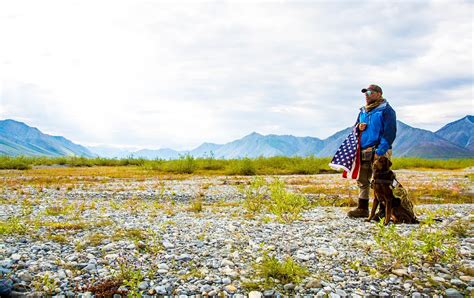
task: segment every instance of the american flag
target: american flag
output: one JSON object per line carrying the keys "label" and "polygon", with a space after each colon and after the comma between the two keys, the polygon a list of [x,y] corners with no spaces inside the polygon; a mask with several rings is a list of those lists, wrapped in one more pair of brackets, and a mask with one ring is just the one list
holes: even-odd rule
{"label": "american flag", "polygon": [[343,177],[347,178],[349,173],[352,179],[358,179],[360,167],[360,136],[356,129],[353,129],[352,131],[344,141],[335,154],[329,166],[336,170],[343,169]]}

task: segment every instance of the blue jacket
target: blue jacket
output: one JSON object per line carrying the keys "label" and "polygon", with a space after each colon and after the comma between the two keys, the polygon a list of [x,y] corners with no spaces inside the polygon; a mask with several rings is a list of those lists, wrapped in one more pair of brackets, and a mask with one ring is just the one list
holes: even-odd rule
{"label": "blue jacket", "polygon": [[392,148],[392,144],[396,136],[396,113],[385,99],[384,102],[374,109],[369,112],[366,112],[365,107],[362,107],[359,114],[356,125],[360,123],[368,123],[366,128],[361,135],[361,148],[364,149],[369,147],[376,146],[376,155],[384,155],[387,151],[387,150]]}

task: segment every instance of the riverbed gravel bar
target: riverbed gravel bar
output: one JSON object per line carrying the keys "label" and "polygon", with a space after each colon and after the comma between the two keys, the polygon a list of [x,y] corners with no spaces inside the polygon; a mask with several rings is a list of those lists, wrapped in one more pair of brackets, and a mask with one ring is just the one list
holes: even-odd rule
{"label": "riverbed gravel bar", "polygon": [[[84,182],[76,176],[70,184],[38,183],[26,172],[2,171],[0,201],[0,222],[14,224],[11,218],[16,218],[21,231],[0,234],[0,272],[13,282],[13,297],[38,297],[51,295],[58,297],[94,297],[93,286],[125,273],[129,274],[131,284],[123,284],[117,289],[122,295],[163,296],[178,296],[281,297],[285,296],[324,297],[408,296],[413,297],[472,297],[474,286],[473,233],[474,203],[417,205],[421,221],[434,213],[440,220],[433,223],[429,229],[443,231],[460,222],[465,223],[464,234],[455,237],[456,261],[448,263],[437,261],[398,265],[380,273],[380,261],[385,252],[376,243],[374,236],[379,229],[376,223],[346,217],[350,207],[315,206],[304,211],[300,219],[291,223],[277,222],[274,215],[265,212],[250,216],[242,206],[243,195],[239,188],[246,185],[252,177],[218,176],[214,177],[186,176],[182,178],[109,179],[97,177],[91,182]],[[310,273],[298,282],[279,283],[274,280],[274,285],[253,289],[248,285],[264,284],[264,280],[255,273],[255,264],[261,262],[264,252],[281,260],[291,257],[296,263],[307,268]],[[307,194],[312,201],[333,195],[335,188],[341,187],[340,197],[356,195],[355,182],[341,179],[339,174],[280,176],[290,191],[298,191],[310,185],[328,188],[328,193]],[[467,178],[471,171],[397,171],[398,179],[407,183],[432,183],[441,188],[457,187],[460,182],[472,190],[472,182]],[[400,224],[395,227],[397,234],[408,235],[421,226]],[[195,201],[202,202],[202,210],[192,206]],[[134,292],[129,292],[136,281]],[[269,181],[276,177],[266,176]]]}

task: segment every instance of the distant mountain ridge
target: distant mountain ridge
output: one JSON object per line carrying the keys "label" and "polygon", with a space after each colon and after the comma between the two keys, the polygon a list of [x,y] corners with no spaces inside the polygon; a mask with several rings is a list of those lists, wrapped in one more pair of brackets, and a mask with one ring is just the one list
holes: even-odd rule
{"label": "distant mountain ridge", "polygon": [[436,134],[448,140],[457,145],[465,148],[470,150],[474,150],[474,116],[468,115],[456,121],[449,123],[437,131],[436,130]]}
{"label": "distant mountain ridge", "polygon": [[[2,120],[0,124],[0,155],[37,155],[56,156],[71,155],[91,157],[98,156],[112,158],[120,158],[132,156],[150,159],[176,159],[183,155],[189,154],[195,157],[236,158],[248,157],[252,158],[261,156],[265,157],[278,156],[308,156],[325,157],[332,156],[349,133],[351,128],[346,128],[323,140],[315,137],[298,137],[290,135],[264,135],[254,132],[244,137],[225,144],[204,143],[192,150],[178,151],[169,148],[155,150],[145,149],[134,151],[103,146],[86,148],[59,136],[52,136],[41,133],[38,129],[30,127],[23,123],[12,120]],[[393,155],[399,157],[450,158],[474,158],[474,117],[469,115],[463,118],[447,124],[436,132],[412,127],[400,121],[397,121],[397,137],[393,145]]]}
{"label": "distant mountain ridge", "polygon": [[36,156],[79,156],[92,157],[95,155],[85,147],[74,143],[67,139],[61,136],[53,136],[45,134],[36,128],[27,125],[21,122],[9,119],[0,121],[0,155],[8,155],[15,156],[19,155]]}
{"label": "distant mountain ridge", "polygon": [[[264,135],[254,132],[240,139],[224,144],[204,143],[193,150],[185,151],[175,151],[167,148],[166,155],[157,150],[147,150],[144,156],[140,151],[129,152],[128,156],[132,155],[137,157],[152,158],[178,158],[183,155],[189,154],[195,157],[213,156],[217,158],[227,158],[285,156],[304,156],[329,157],[333,155],[350,132],[352,128],[348,127],[323,140],[313,137],[297,137],[289,135]],[[426,130],[412,127],[400,121],[397,121],[397,137],[393,145],[394,156],[403,157],[448,158],[474,158],[474,151],[468,147],[474,142],[465,141],[466,136],[473,136],[473,116],[467,116],[444,126],[456,132],[449,135],[443,132],[443,128],[436,133]]]}

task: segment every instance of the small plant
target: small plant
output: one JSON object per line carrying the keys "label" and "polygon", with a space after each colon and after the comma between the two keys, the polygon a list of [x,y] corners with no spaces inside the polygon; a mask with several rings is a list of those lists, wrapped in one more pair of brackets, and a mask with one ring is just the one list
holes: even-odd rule
{"label": "small plant", "polygon": [[[253,265],[253,270],[254,268],[257,277],[264,280],[263,287],[274,286],[281,284],[293,283],[298,284],[305,277],[310,273],[307,268],[298,264],[290,257],[288,257],[282,261],[278,260],[275,256],[270,256],[265,250],[263,253],[262,261]],[[256,287],[253,283],[252,287]]]}
{"label": "small plant", "polygon": [[198,213],[203,211],[203,203],[201,198],[197,198],[193,200],[187,210],[189,211]]}
{"label": "small plant", "polygon": [[201,279],[205,277],[206,276],[202,271],[202,270],[195,267],[193,267],[184,274],[180,276],[180,279],[187,280],[194,278]]}
{"label": "small plant", "polygon": [[45,237],[48,239],[54,241],[58,243],[64,244],[69,243],[69,241],[67,237],[61,234],[55,235],[57,234],[49,234]]}
{"label": "small plant", "polygon": [[35,279],[32,284],[37,291],[43,291],[50,297],[54,294],[56,289],[58,285],[58,281],[51,277],[50,277],[48,273],[46,273],[42,276],[40,276],[36,277],[36,281]]}
{"label": "small plant", "polygon": [[387,226],[383,225],[383,220],[377,224],[377,231],[374,237],[377,244],[387,255],[379,260],[381,265],[390,267],[389,269],[398,264],[408,265],[413,263],[418,264],[425,262],[430,262],[453,263],[456,261],[458,256],[456,248],[457,242],[454,233],[449,229],[436,229],[432,227],[432,223],[429,221],[420,225],[419,229],[411,231],[410,233],[403,235],[397,232],[395,225]]}
{"label": "small plant", "polygon": [[90,234],[87,238],[87,242],[92,245],[95,246],[99,245],[100,244],[106,239],[108,238],[105,234],[101,233],[92,233],[94,234]]}
{"label": "small plant", "polygon": [[455,221],[449,225],[450,232],[454,235],[458,237],[464,238],[472,236],[472,230],[468,230],[471,225],[471,223],[467,220],[457,220]]}
{"label": "small plant", "polygon": [[142,230],[137,228],[132,228],[128,229],[124,229],[126,230],[121,229],[117,229],[112,237],[112,240],[116,241],[124,239],[135,241],[141,241],[146,239],[147,237],[146,233]]}
{"label": "small plant", "polygon": [[240,187],[240,192],[243,194],[244,198],[243,206],[250,212],[255,214],[263,210],[266,206],[266,199],[268,196],[268,191],[266,182],[263,177],[257,176],[252,179],[248,187],[244,186]]}
{"label": "small plant", "polygon": [[277,179],[269,186],[270,194],[269,211],[276,215],[278,220],[285,223],[290,223],[294,221],[299,219],[303,210],[308,204],[307,198],[300,194],[289,192],[285,189],[285,183]]}
{"label": "small plant", "polygon": [[419,261],[419,259],[416,253],[415,244],[415,235],[413,232],[408,235],[402,235],[397,232],[395,225],[385,226],[382,220],[377,224],[377,231],[374,237],[377,244],[383,251],[389,254],[394,263],[403,264],[407,264]]}
{"label": "small plant", "polygon": [[107,279],[102,281],[87,285],[85,288],[80,290],[93,293],[96,297],[104,298],[107,297],[111,297],[115,294],[126,294],[126,291],[119,290],[120,286],[124,283],[121,279],[115,278],[110,278],[112,279]]}
{"label": "small plant", "polygon": [[75,212],[75,208],[73,205],[69,205],[62,203],[64,204],[53,205],[46,207],[44,211],[44,214],[48,216],[52,216],[67,215],[71,214]]}
{"label": "small plant", "polygon": [[142,296],[139,290],[139,284],[144,280],[145,274],[138,268],[130,262],[123,260],[119,260],[119,270],[118,279],[122,280],[123,285],[127,286],[129,290],[128,297],[140,297]]}
{"label": "small plant", "polygon": [[18,218],[20,217],[12,217],[4,221],[0,221],[0,235],[4,234],[8,235],[11,234],[18,234],[23,235],[21,234],[26,234],[28,229],[26,225]]}
{"label": "small plant", "polygon": [[22,216],[28,216],[32,214],[33,212],[33,206],[31,201],[27,199],[25,199],[22,201],[21,208],[22,206],[21,212]]}

